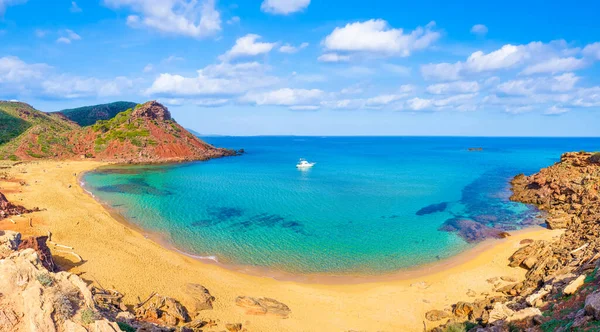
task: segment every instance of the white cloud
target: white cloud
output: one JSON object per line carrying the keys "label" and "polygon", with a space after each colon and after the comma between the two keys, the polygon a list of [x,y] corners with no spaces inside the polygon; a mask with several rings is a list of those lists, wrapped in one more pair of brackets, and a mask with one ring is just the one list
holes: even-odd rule
{"label": "white cloud", "polygon": [[479,92],[480,88],[479,84],[475,81],[455,81],[457,82],[443,83],[431,85],[427,87],[426,91],[432,94],[440,95],[451,94],[457,94],[474,93]]}
{"label": "white cloud", "polygon": [[245,36],[237,39],[235,45],[228,51],[224,54],[218,57],[222,61],[226,61],[237,58],[242,57],[248,57],[255,56],[268,53],[275,47],[276,43],[257,42],[257,40],[261,38],[261,36],[254,34],[249,34]]}
{"label": "white cloud", "polygon": [[104,0],[104,4],[111,8],[116,8],[126,7],[136,13],[136,15],[130,15],[127,19],[127,23],[134,28],[145,26],[159,31],[165,33],[180,35],[196,38],[201,38],[213,35],[221,30],[221,21],[220,14],[215,7],[215,0],[162,0],[158,1],[154,0]]}
{"label": "white cloud", "polygon": [[261,10],[268,13],[275,14],[287,15],[304,10],[309,6],[311,0],[264,0],[261,5]]}
{"label": "white cloud", "polygon": [[227,24],[231,25],[238,24],[239,24],[241,20],[239,16],[234,16],[230,18],[227,22]]}
{"label": "white cloud", "polygon": [[350,60],[350,57],[346,55],[340,55],[336,53],[326,53],[318,57],[318,61],[325,62],[346,62]]}
{"label": "white cloud", "polygon": [[472,34],[474,34],[482,36],[486,35],[488,31],[488,29],[485,25],[481,24],[476,24],[470,30]]}
{"label": "white cloud", "polygon": [[295,107],[295,108],[308,106],[313,107],[317,105],[324,96],[325,94],[322,90],[316,89],[299,89],[283,88],[281,89],[260,93],[250,92],[241,97],[239,101],[261,106],[266,105]]}
{"label": "white cloud", "polygon": [[82,12],[82,9],[77,5],[76,1],[72,1],[71,4],[70,11],[73,13],[78,13]]}
{"label": "white cloud", "polygon": [[526,96],[544,92],[548,93],[553,92],[567,92],[573,90],[580,78],[572,73],[566,73],[558,76],[537,78],[533,79],[515,80],[508,81],[498,85],[497,90],[502,93],[509,95],[521,95]]}
{"label": "white cloud", "polygon": [[566,58],[553,58],[546,61],[534,64],[527,67],[522,71],[522,74],[529,75],[534,74],[545,73],[556,74],[556,73],[573,71],[584,68],[587,64],[585,60],[572,57]]}
{"label": "white cloud", "polygon": [[541,73],[546,72],[555,73],[577,69],[585,65],[571,56],[581,50],[570,47],[563,41],[553,41],[549,43],[533,42],[528,44],[520,45],[514,45],[508,44],[503,46],[499,49],[486,53],[482,51],[478,51],[471,54],[464,62],[428,64],[421,66],[421,73],[425,79],[450,80],[458,80],[465,76],[481,73],[491,72],[503,70],[513,70],[524,66],[528,66],[523,73]]}
{"label": "white cloud", "polygon": [[300,50],[305,48],[309,46],[309,43],[303,42],[305,43],[303,43],[296,47],[289,44],[282,45],[279,49],[279,52],[291,54],[296,53]]}
{"label": "white cloud", "polygon": [[69,29],[60,32],[60,34],[63,35],[56,40],[57,43],[67,44],[71,44],[73,40],[74,41],[82,39],[80,35]]}
{"label": "white cloud", "polygon": [[583,53],[585,56],[593,58],[595,60],[600,60],[600,42],[595,42],[597,43],[589,44],[583,49]]}
{"label": "white cloud", "polygon": [[56,40],[57,43],[67,44],[71,44],[71,40],[65,37],[61,37]]}
{"label": "white cloud", "polygon": [[275,84],[279,79],[269,76],[265,73],[268,68],[256,62],[235,64],[223,63],[208,66],[197,71],[197,75],[192,77],[187,77],[176,74],[164,73],[159,76],[145,92],[148,95],[166,96],[172,98],[183,97],[236,95],[245,93],[252,89],[264,87]]}
{"label": "white cloud", "polygon": [[161,61],[164,63],[171,63],[180,61],[184,61],[185,59],[182,57],[177,56],[173,55],[171,55]]}
{"label": "white cloud", "polygon": [[395,29],[390,27],[386,21],[380,19],[361,22],[350,23],[343,27],[336,27],[333,32],[324,39],[322,43],[326,50],[342,52],[363,52],[387,55],[409,56],[414,51],[424,49],[429,47],[441,36],[439,32],[433,31],[435,25],[433,22],[424,27],[419,27],[412,31],[405,33],[403,29]]}
{"label": "white cloud", "polygon": [[462,63],[458,62],[453,64],[449,63],[427,64],[421,66],[421,72],[424,78],[428,80],[432,79],[435,80],[457,80],[461,79]]}
{"label": "white cloud", "polygon": [[27,0],[0,0],[0,18],[3,16],[8,6],[22,4],[27,2]]}
{"label": "white cloud", "polygon": [[143,68],[143,72],[146,73],[152,72],[154,70],[154,66],[152,64],[148,64]]}
{"label": "white cloud", "polygon": [[465,111],[473,111],[478,108],[476,100],[477,94],[461,94],[439,99],[433,99],[416,97],[406,101],[403,109],[414,111],[423,111],[421,110],[430,111],[448,110]]}
{"label": "white cloud", "polygon": [[111,79],[101,79],[90,77],[83,77],[66,74],[57,73],[52,67],[45,64],[29,64],[16,57],[8,57],[0,58],[0,93],[11,93],[21,95],[26,95],[43,96],[55,98],[68,99],[86,97],[93,97],[116,96],[131,89],[134,85],[132,80],[124,77],[118,77]]}

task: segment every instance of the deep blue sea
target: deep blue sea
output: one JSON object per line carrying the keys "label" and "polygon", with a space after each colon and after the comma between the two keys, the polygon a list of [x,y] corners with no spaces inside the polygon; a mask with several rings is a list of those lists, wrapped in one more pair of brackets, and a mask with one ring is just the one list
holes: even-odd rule
{"label": "deep blue sea", "polygon": [[[472,246],[455,233],[438,230],[450,218],[464,218],[508,230],[538,222],[534,208],[508,201],[510,179],[520,173],[530,174],[559,160],[561,152],[600,149],[600,138],[467,138],[433,137],[206,137],[206,141],[216,146],[246,150],[243,156],[175,165],[109,167],[87,174],[83,179],[85,187],[101,201],[113,207],[132,223],[146,230],[163,234],[177,249],[196,255],[216,258],[220,263],[263,267],[295,273],[378,274],[432,262],[452,256]],[[300,157],[317,163],[311,170],[298,170],[295,166]],[[482,147],[483,151],[468,151],[469,147]]]}

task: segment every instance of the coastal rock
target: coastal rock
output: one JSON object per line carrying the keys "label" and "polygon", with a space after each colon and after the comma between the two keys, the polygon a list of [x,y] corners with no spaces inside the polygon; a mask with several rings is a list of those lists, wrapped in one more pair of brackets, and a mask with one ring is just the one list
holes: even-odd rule
{"label": "coastal rock", "polygon": [[474,305],[472,303],[464,302],[459,302],[454,306],[453,313],[454,315],[458,317],[467,317],[472,313],[474,309]]}
{"label": "coastal rock", "polygon": [[175,299],[157,294],[153,294],[149,299],[141,303],[136,306],[135,313],[137,319],[168,326],[176,326],[180,323],[188,322],[190,319],[187,310]]}
{"label": "coastal rock", "polygon": [[525,300],[527,304],[531,306],[535,306],[542,301],[545,296],[549,294],[552,289],[552,285],[546,285],[541,289],[534,293],[528,296],[527,296]]}
{"label": "coastal rock", "polygon": [[193,307],[191,308],[193,312],[198,312],[204,310],[211,310],[213,307],[212,303],[215,299],[215,297],[211,295],[208,289],[203,286],[198,284],[193,284],[191,283],[186,285],[186,292],[191,298],[192,296]]}
{"label": "coastal rock", "polygon": [[535,308],[529,307],[516,312],[511,315],[507,318],[507,321],[511,322],[512,321],[521,321],[529,319],[531,319],[534,317],[543,315],[539,308]]}
{"label": "coastal rock", "polygon": [[18,249],[22,250],[30,248],[36,251],[41,262],[46,269],[51,272],[55,272],[57,269],[56,264],[55,264],[50,251],[46,243],[49,237],[45,236],[42,236],[40,237],[30,237],[26,238],[19,244]]}
{"label": "coastal rock", "polygon": [[121,331],[117,323],[106,321],[108,320],[96,320],[91,328],[91,332],[117,332]]}
{"label": "coastal rock", "polygon": [[0,259],[7,256],[17,249],[21,240],[21,234],[16,232],[10,231],[4,231],[0,230]]}
{"label": "coastal rock", "polygon": [[416,212],[416,215],[420,216],[445,211],[448,205],[448,203],[446,202],[442,202],[442,203],[427,205],[429,206],[424,207]]}
{"label": "coastal rock", "polygon": [[580,275],[579,277],[572,281],[564,288],[563,293],[566,295],[570,295],[575,293],[584,283],[585,277],[587,276],[583,275]]}
{"label": "coastal rock", "polygon": [[496,302],[493,307],[491,311],[489,313],[489,322],[492,323],[499,320],[504,320],[513,315],[514,311],[507,307],[504,303],[498,302]]}
{"label": "coastal rock", "polygon": [[225,326],[227,330],[227,331],[232,332],[237,332],[242,331],[242,324],[238,323],[233,324],[229,323]]}
{"label": "coastal rock", "polygon": [[0,192],[0,220],[10,216],[19,215],[32,212],[37,211],[40,209],[29,210],[21,206],[13,204],[7,199],[5,195]]}
{"label": "coastal rock", "polygon": [[428,311],[425,315],[425,318],[430,321],[438,321],[449,318],[450,316],[450,314],[448,312],[440,310],[430,310],[432,311]]}
{"label": "coastal rock", "polygon": [[246,309],[246,314],[253,315],[273,315],[282,318],[288,318],[291,312],[290,308],[286,305],[276,300],[269,298],[256,298],[244,296],[238,296],[236,299],[236,305]]}
{"label": "coastal rock", "polygon": [[504,238],[510,235],[507,232],[497,229],[489,227],[485,225],[469,219],[455,218],[451,218],[444,222],[444,223],[440,228],[441,231],[456,232],[469,243],[477,242],[487,238]]}

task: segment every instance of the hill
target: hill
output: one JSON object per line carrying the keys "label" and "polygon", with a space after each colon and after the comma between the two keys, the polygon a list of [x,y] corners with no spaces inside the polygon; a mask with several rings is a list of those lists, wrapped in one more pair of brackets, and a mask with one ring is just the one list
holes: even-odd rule
{"label": "hill", "polygon": [[195,160],[203,160],[237,154],[232,150],[216,148],[202,141],[179,125],[172,117],[167,108],[154,100],[119,113],[111,119],[98,121],[94,125],[82,127],[59,113],[43,113],[24,103],[16,102],[0,102],[0,159],[23,160],[31,160],[47,158],[56,159],[69,159],[94,158],[105,161],[143,163]]}
{"label": "hill", "polygon": [[16,160],[34,158],[53,158],[72,155],[74,153],[68,143],[67,133],[78,128],[79,126],[57,114],[48,114],[39,111],[27,104],[19,102],[0,102],[0,159],[11,159]]}
{"label": "hill", "polygon": [[99,120],[107,120],[112,118],[118,114],[130,108],[133,108],[138,104],[133,102],[119,101],[111,103],[89,106],[63,110],[53,113],[59,113],[63,115],[67,118],[75,122],[81,126],[89,126],[94,124]]}

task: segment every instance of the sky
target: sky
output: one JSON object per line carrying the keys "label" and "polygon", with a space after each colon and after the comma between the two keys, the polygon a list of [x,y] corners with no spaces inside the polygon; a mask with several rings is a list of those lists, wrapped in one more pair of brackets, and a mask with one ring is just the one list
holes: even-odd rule
{"label": "sky", "polygon": [[203,134],[234,135],[380,135],[495,136],[600,136],[600,22],[596,19],[600,9],[599,1],[470,1],[319,0],[0,0],[0,99],[24,101],[45,112],[121,100],[140,102],[154,99],[166,105],[180,124]]}

